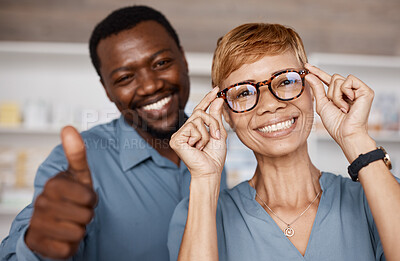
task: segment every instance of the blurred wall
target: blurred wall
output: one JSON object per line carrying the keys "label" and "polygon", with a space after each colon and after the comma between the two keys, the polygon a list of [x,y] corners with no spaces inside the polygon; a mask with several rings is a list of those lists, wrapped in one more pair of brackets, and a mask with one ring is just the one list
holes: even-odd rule
{"label": "blurred wall", "polygon": [[294,0],[276,1],[254,0],[241,1],[227,0],[173,0],[163,1],[149,0],[145,1],[99,0],[0,0],[0,40],[17,41],[86,42],[95,24],[113,10],[123,6],[135,4],[144,4],[154,7],[165,14],[177,30],[186,51],[197,52],[213,52],[217,39],[233,27],[246,22],[259,21],[274,23],[280,23],[293,27],[299,32],[303,39],[308,52],[350,53],[361,54],[388,55],[400,55],[400,0]]}

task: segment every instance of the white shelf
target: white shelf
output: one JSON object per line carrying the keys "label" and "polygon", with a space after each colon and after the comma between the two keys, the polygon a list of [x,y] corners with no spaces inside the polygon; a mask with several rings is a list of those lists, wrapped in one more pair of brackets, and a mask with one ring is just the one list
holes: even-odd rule
{"label": "white shelf", "polygon": [[61,128],[57,129],[56,128],[40,129],[32,129],[21,127],[5,127],[1,126],[0,129],[0,134],[9,134],[32,135],[30,134],[39,135],[59,135],[61,130]]}
{"label": "white shelf", "polygon": [[20,149],[33,148],[45,148],[50,149],[60,143],[60,129],[29,129],[21,127],[0,127],[0,148],[16,148]]}
{"label": "white shelf", "polygon": [[387,56],[369,55],[345,54],[316,53],[311,53],[308,58],[311,62],[318,65],[322,64],[323,65],[330,65],[360,67],[370,67],[375,68],[373,67],[394,68],[400,68],[400,57]]}
{"label": "white shelf", "polygon": [[66,55],[89,55],[88,45],[80,43],[65,43],[43,42],[22,42],[6,41],[2,41],[0,44],[0,52],[4,53],[25,54],[27,53],[32,54],[37,54],[44,55],[49,54],[49,55],[53,54]]}
{"label": "white shelf", "polygon": [[[85,43],[66,43],[44,42],[22,42],[4,41],[0,41],[0,53],[6,54],[19,55],[23,56],[27,54],[31,55],[50,56],[48,57],[69,55],[85,57],[89,58],[89,46]],[[201,76],[211,78],[211,69],[213,54],[211,53],[207,53],[187,52],[185,53],[189,66],[189,75],[194,76]]]}
{"label": "white shelf", "polygon": [[[400,132],[392,131],[382,131],[378,132],[370,132],[371,137],[377,142],[389,142],[400,143]],[[313,136],[317,141],[330,141],[334,142],[333,138],[325,131],[323,131],[319,130],[314,133]]]}
{"label": "white shelf", "polygon": [[19,208],[6,206],[4,206],[0,204],[0,215],[15,216],[23,209]]}
{"label": "white shelf", "polygon": [[25,189],[18,188],[16,189],[8,188],[2,191],[2,200],[0,203],[0,215],[14,215],[18,214],[21,210],[31,203],[32,199],[33,192],[33,188],[23,188]]}

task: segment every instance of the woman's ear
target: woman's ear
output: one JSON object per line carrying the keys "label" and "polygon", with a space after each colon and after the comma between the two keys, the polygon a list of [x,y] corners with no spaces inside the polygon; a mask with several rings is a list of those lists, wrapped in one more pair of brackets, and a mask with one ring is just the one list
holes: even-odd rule
{"label": "woman's ear", "polygon": [[310,91],[311,96],[312,100],[313,103],[315,99],[314,95],[313,90],[306,81],[306,89],[307,87]]}
{"label": "woman's ear", "polygon": [[233,126],[232,120],[231,120],[228,106],[224,103],[222,111],[224,119],[229,125],[231,129],[234,129]]}

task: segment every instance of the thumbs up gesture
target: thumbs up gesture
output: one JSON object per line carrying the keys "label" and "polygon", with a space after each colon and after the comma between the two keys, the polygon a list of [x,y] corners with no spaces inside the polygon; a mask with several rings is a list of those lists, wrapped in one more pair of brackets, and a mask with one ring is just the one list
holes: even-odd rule
{"label": "thumbs up gesture", "polygon": [[97,200],[97,195],[93,189],[91,176],[86,157],[86,152],[84,143],[79,133],[72,126],[68,126],[62,129],[61,135],[62,143],[69,166],[67,171],[59,173],[55,176],[47,181],[42,192],[37,198],[34,205],[34,211],[25,238],[26,245],[33,251],[45,257],[56,259],[65,259],[75,254],[78,249],[80,242],[85,235],[86,229],[86,225],[90,222],[94,215],[94,210]]}

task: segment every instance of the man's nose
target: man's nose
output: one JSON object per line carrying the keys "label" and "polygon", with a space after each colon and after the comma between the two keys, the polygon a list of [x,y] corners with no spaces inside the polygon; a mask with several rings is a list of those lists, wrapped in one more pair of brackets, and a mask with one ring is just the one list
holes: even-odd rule
{"label": "man's nose", "polygon": [[156,92],[161,88],[162,88],[163,82],[162,80],[158,78],[157,72],[154,71],[150,69],[147,69],[140,72],[139,80],[140,82],[140,86],[137,91],[138,94],[143,96],[150,95]]}

